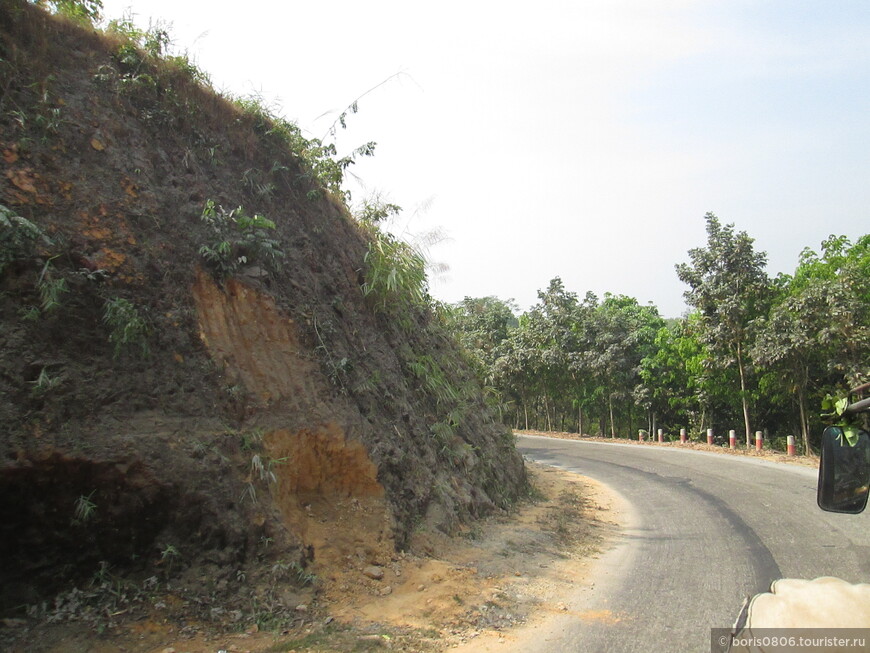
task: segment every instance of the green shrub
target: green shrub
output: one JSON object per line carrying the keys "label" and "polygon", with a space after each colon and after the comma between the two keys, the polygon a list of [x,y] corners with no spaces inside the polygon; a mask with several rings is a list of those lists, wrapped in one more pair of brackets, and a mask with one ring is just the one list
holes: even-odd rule
{"label": "green shrub", "polygon": [[38,281],[38,287],[42,312],[49,313],[55,310],[61,306],[61,299],[62,295],[69,291],[65,278],[53,278],[53,272],[52,259],[49,259],[44,265]]}
{"label": "green shrub", "polygon": [[32,4],[46,8],[51,8],[54,12],[72,19],[90,24],[100,21],[103,5],[102,0],[30,0]]}
{"label": "green shrub", "polygon": [[232,275],[245,265],[261,264],[273,272],[279,272],[285,254],[279,247],[279,242],[270,236],[270,231],[275,230],[275,223],[258,214],[249,217],[241,206],[228,212],[223,207],[208,199],[201,217],[213,230],[216,238],[212,243],[201,246],[199,252],[219,280]]}
{"label": "green shrub", "polygon": [[111,298],[105,302],[103,320],[110,330],[108,341],[114,345],[114,357],[117,358],[126,347],[138,348],[142,356],[149,356],[149,349],[147,339],[150,329],[133,303],[123,298]]}
{"label": "green shrub", "polygon": [[14,261],[27,259],[35,255],[37,242],[42,241],[47,244],[51,242],[39,227],[25,218],[16,215],[5,206],[0,205],[0,276],[6,269]]}
{"label": "green shrub", "polygon": [[374,228],[370,230],[372,236],[364,259],[365,267],[363,290],[364,295],[375,300],[377,308],[386,312],[410,305],[421,305],[426,303],[428,289],[425,257],[418,249],[387,232]]}

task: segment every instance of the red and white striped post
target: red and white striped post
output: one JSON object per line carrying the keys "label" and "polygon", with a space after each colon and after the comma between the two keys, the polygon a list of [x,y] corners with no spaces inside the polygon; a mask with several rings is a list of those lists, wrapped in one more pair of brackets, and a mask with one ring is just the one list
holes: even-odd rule
{"label": "red and white striped post", "polygon": [[736,431],[734,430],[729,430],[729,448],[731,449],[735,449],[736,447]]}
{"label": "red and white striped post", "polygon": [[713,445],[714,443],[714,433],[712,428],[708,428],[707,431],[707,444],[709,445]]}
{"label": "red and white striped post", "polygon": [[795,441],[795,436],[789,435],[787,438],[787,456],[796,456]]}
{"label": "red and white striped post", "polygon": [[663,429],[658,429],[657,436],[658,434],[658,441],[659,443],[663,443]]}
{"label": "red and white striped post", "polygon": [[685,428],[681,428],[680,431],[680,442],[682,443],[686,443],[687,439],[687,433]]}
{"label": "red and white striped post", "polygon": [[763,447],[763,435],[761,431],[758,431],[755,433],[756,451],[762,451]]}
{"label": "red and white striped post", "polygon": [[638,440],[639,442],[643,442],[645,440],[644,436],[644,432],[645,433],[643,429],[640,429],[638,432]]}

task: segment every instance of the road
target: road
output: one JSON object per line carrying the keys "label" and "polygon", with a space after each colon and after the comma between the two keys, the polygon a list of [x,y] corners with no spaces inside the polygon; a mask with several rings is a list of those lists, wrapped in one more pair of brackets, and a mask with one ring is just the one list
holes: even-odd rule
{"label": "road", "polygon": [[590,477],[606,485],[618,495],[626,520],[624,534],[613,549],[606,553],[593,571],[594,585],[578,589],[571,615],[560,618],[537,637],[528,651],[620,652],[641,651],[710,651],[710,628],[731,627],[745,596],[767,590],[771,581],[781,577],[811,578],[833,574],[852,582],[870,582],[870,509],[861,515],[844,515],[822,512],[815,504],[816,471],[810,468],[743,457],[665,447],[563,440],[532,436],[518,436],[518,448],[526,458]]}

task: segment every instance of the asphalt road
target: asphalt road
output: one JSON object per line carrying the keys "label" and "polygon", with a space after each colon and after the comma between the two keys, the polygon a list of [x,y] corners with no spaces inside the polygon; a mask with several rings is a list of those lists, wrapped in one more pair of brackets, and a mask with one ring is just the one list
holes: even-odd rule
{"label": "asphalt road", "polygon": [[619,496],[626,520],[623,536],[595,567],[591,584],[579,589],[571,611],[537,639],[530,651],[627,652],[635,651],[710,652],[710,629],[731,627],[745,596],[767,590],[771,581],[781,577],[813,578],[832,574],[851,582],[870,582],[870,509],[860,516],[826,513],[816,507],[816,471],[809,468],[742,457],[664,447],[562,440],[531,436],[518,436],[518,447],[526,458],[588,476],[608,486]]}

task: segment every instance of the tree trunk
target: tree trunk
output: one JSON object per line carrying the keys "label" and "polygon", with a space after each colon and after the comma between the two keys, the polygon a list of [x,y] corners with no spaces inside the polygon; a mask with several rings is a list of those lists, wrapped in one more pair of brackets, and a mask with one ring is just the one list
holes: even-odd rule
{"label": "tree trunk", "polygon": [[609,415],[611,430],[611,437],[616,438],[615,427],[613,412],[613,408],[612,395],[608,395],[608,401]]}
{"label": "tree trunk", "polygon": [[552,426],[550,418],[548,399],[547,395],[545,393],[544,398],[544,408],[546,417],[547,429],[548,433],[552,431]]}
{"label": "tree trunk", "polygon": [[744,419],[746,443],[747,448],[751,448],[751,430],[749,417],[748,404],[746,394],[746,388],[744,366],[742,354],[742,346],[738,341],[737,348],[737,361],[740,379],[741,397]]}
{"label": "tree trunk", "polygon": [[814,455],[809,442],[809,432],[807,420],[804,391],[804,387],[799,387],[798,392],[798,398],[800,417],[800,423],[805,455],[810,456]]}

